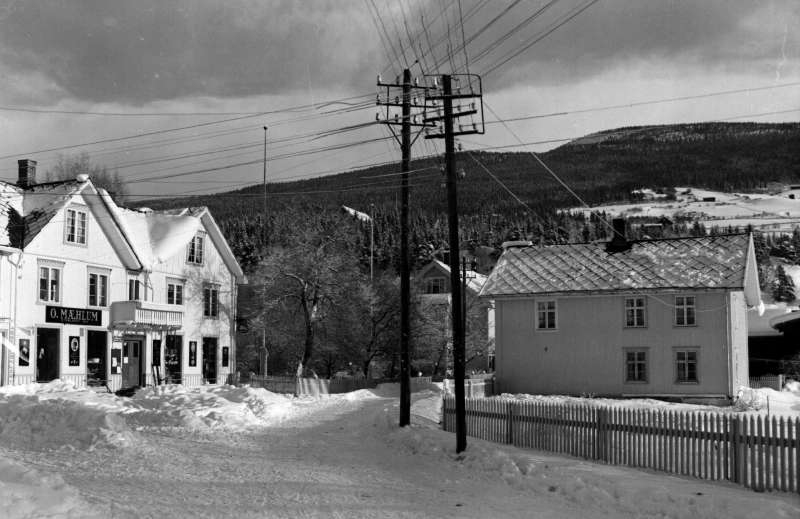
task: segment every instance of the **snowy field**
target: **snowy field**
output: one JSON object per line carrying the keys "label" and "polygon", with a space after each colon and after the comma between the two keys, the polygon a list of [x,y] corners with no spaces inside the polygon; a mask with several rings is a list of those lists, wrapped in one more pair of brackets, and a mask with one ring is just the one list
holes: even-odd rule
{"label": "snowy field", "polygon": [[456,456],[454,436],[438,429],[441,399],[437,388],[413,394],[412,427],[399,430],[397,386],[388,386],[318,399],[292,398],[249,387],[213,386],[191,389],[175,386],[144,390],[130,399],[78,389],[56,382],[0,389],[0,518],[69,517],[73,518],[140,517],[336,517],[625,518],[795,518],[800,517],[800,499],[797,495],[756,493],[730,484],[714,484],[647,471],[608,466],[469,439],[468,451]]}
{"label": "snowy field", "polygon": [[[788,191],[774,195],[759,193],[729,193],[686,187],[676,187],[676,200],[668,201],[650,190],[639,190],[648,199],[638,203],[616,204],[597,206],[590,209],[579,207],[570,209],[566,212],[582,212],[588,216],[590,212],[604,212],[611,217],[667,217],[673,219],[677,217],[689,217],[698,221],[708,228],[715,226],[722,228],[729,226],[745,227],[750,225],[759,230],[772,232],[791,233],[794,227],[800,224],[800,192]],[[790,194],[795,195],[795,199],[788,198]]]}

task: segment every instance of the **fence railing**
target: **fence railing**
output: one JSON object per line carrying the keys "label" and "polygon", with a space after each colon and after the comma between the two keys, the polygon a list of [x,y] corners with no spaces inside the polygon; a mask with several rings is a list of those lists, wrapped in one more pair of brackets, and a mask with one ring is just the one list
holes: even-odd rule
{"label": "fence railing", "polygon": [[[370,379],[344,378],[325,379],[313,378],[299,378],[288,376],[272,376],[250,375],[250,386],[261,387],[273,392],[294,394],[300,396],[313,396],[346,393],[361,389],[375,388],[378,384],[391,381]],[[427,387],[431,384],[431,377],[412,377],[410,384],[411,391],[418,391]]]}
{"label": "fence railing", "polygon": [[[499,399],[466,399],[467,435],[485,440],[568,454],[615,465],[628,465],[711,480],[728,480],[759,491],[768,490],[800,492],[798,473],[800,466],[800,417],[753,416],[730,413],[700,412],[653,409],[635,409],[529,401],[514,401]],[[455,398],[446,395],[443,408],[443,430],[455,432]]]}
{"label": "fence railing", "polygon": [[750,382],[749,387],[754,389],[759,388],[770,388],[778,391],[782,391],[785,381],[785,375],[768,375],[757,377],[750,377]]}

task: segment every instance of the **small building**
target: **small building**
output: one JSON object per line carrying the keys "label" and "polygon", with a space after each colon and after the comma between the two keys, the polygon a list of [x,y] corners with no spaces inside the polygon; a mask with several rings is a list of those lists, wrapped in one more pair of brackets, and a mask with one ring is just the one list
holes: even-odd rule
{"label": "small building", "polygon": [[[434,259],[418,271],[414,276],[420,310],[426,330],[422,331],[430,338],[437,339],[444,349],[445,358],[441,364],[452,370],[452,335],[450,267],[441,261]],[[465,299],[466,305],[466,371],[492,371],[494,358],[494,308],[492,301],[479,299],[478,294],[486,280],[486,276],[468,268]]]}
{"label": "small building", "polygon": [[3,340],[0,384],[20,384],[62,379],[80,386],[104,386],[112,390],[162,381],[194,385],[227,381],[235,367],[235,308],[237,284],[244,281],[243,274],[214,220],[206,208],[191,208],[174,211],[134,211],[120,208],[104,190],[94,186],[86,174],[71,180],[36,184],[36,161],[20,159],[18,184],[0,183],[0,334]]}
{"label": "small building", "polygon": [[760,295],[752,237],[744,234],[673,239],[629,241],[624,238],[624,221],[615,221],[616,234],[611,242],[540,247],[514,247],[506,249],[481,291],[481,296],[496,301],[496,380],[500,392],[517,393],[657,397],[717,401],[733,397],[740,386],[748,386],[747,307],[759,305]]}

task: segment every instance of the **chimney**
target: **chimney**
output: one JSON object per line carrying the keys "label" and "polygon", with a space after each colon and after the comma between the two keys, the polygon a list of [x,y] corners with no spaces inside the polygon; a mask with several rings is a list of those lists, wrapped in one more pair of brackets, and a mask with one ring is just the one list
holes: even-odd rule
{"label": "chimney", "polygon": [[27,159],[20,159],[18,162],[18,179],[17,184],[19,187],[26,188],[36,184],[36,167],[37,163],[35,160]]}
{"label": "chimney", "polygon": [[629,249],[631,244],[628,241],[626,235],[626,223],[624,218],[616,218],[612,220],[613,233],[612,238],[606,245],[606,250],[609,252],[620,252]]}

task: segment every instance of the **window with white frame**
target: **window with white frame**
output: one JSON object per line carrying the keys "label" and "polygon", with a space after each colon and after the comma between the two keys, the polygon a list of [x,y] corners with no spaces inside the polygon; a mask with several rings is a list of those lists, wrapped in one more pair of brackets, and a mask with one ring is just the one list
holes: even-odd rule
{"label": "window with white frame", "polygon": [[61,267],[45,266],[39,265],[39,300],[49,302],[60,302]]}
{"label": "window with white frame", "polygon": [[167,304],[179,305],[183,305],[183,282],[178,280],[168,280],[167,285]]}
{"label": "window with white frame", "polygon": [[218,309],[219,287],[214,285],[207,285],[204,289],[203,299],[204,303],[204,317],[209,318],[218,318]]}
{"label": "window with white frame", "polygon": [[647,350],[629,349],[625,351],[625,382],[647,382]]}
{"label": "window with white frame", "polygon": [[646,305],[644,297],[630,297],[625,299],[625,327],[646,327]]}
{"label": "window with white frame", "polygon": [[79,209],[66,209],[65,230],[65,241],[68,243],[86,245],[87,217],[87,212]]}
{"label": "window with white frame", "polygon": [[676,383],[694,383],[698,382],[698,354],[696,350],[690,350],[679,349],[675,351]]}
{"label": "window with white frame", "polygon": [[537,301],[537,329],[542,330],[554,330],[557,326],[557,306],[555,300],[550,300],[546,301]]}
{"label": "window with white frame", "polygon": [[138,278],[131,277],[128,281],[128,301],[138,301],[142,300],[142,292],[141,288],[142,284]]}
{"label": "window with white frame", "polygon": [[197,234],[192,240],[189,244],[188,248],[187,257],[187,262],[190,263],[199,265],[203,263],[204,249],[204,238],[203,234]]}
{"label": "window with white frame", "polygon": [[446,283],[444,277],[434,277],[432,278],[427,278],[425,282],[425,294],[439,294],[446,293]]}
{"label": "window with white frame", "polygon": [[88,287],[88,306],[98,306],[102,307],[107,306],[108,296],[108,276],[105,274],[90,272],[89,274]]}
{"label": "window with white frame", "polygon": [[695,296],[675,296],[675,326],[692,326],[696,325],[696,301]]}

